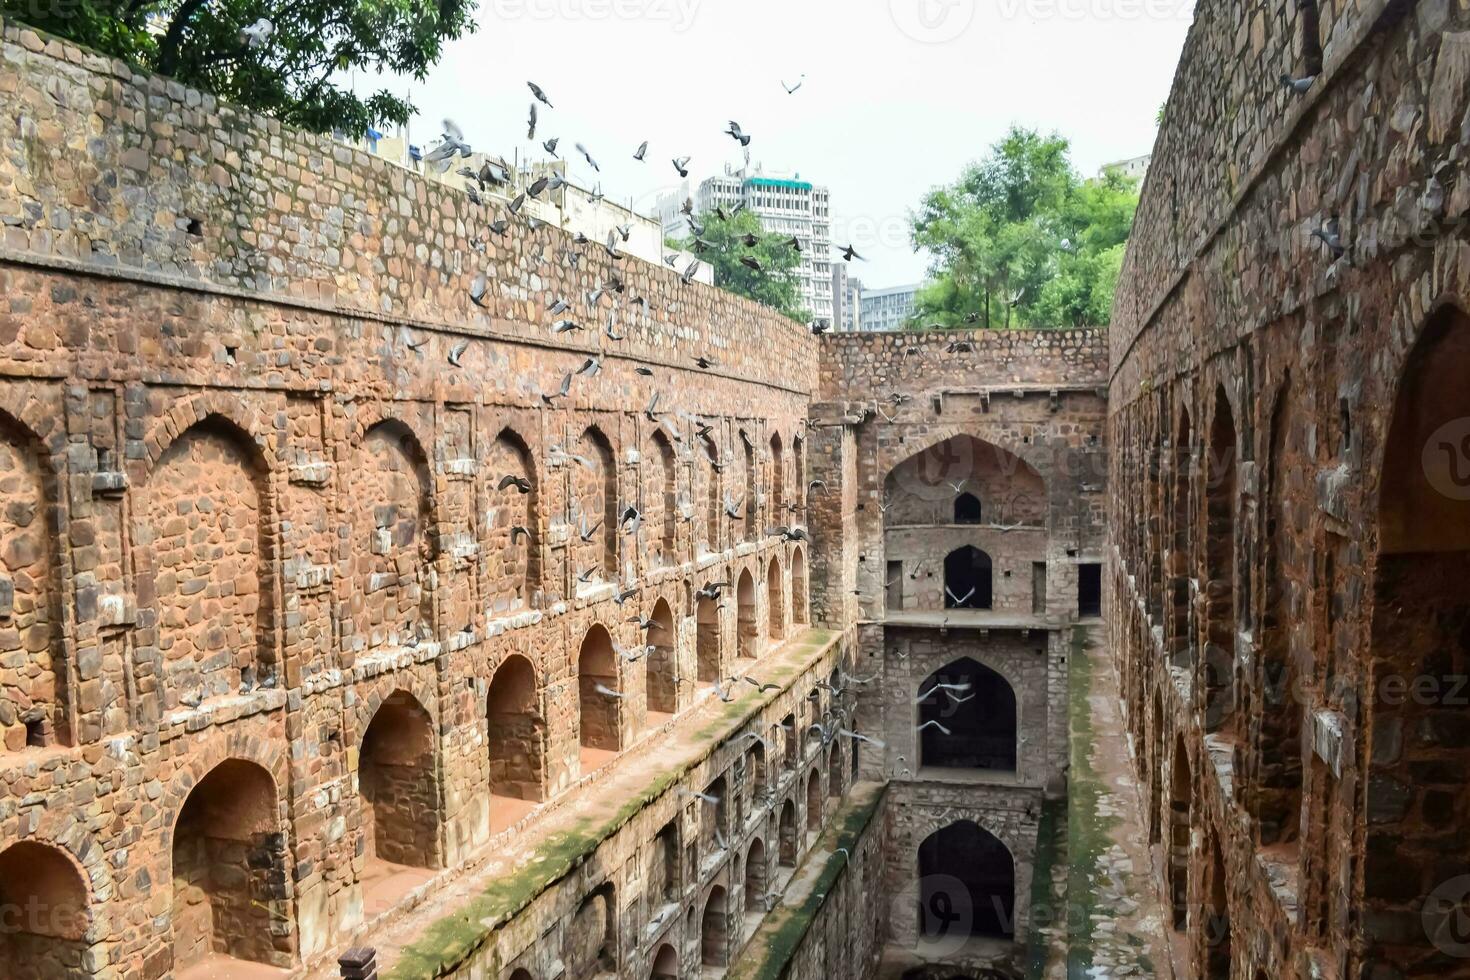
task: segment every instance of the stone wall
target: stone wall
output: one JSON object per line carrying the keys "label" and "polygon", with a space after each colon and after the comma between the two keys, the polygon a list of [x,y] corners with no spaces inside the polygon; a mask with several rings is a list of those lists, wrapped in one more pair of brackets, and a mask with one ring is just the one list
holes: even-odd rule
{"label": "stone wall", "polygon": [[[1470,413],[1463,390],[1470,269],[1464,158],[1470,147],[1470,23],[1462,6],[1416,3],[1209,5],[1197,11],[1154,153],[1114,310],[1109,408],[1111,641],[1121,654],[1122,688],[1153,815],[1156,871],[1200,976],[1470,977],[1470,965],[1449,921],[1464,894],[1462,846],[1443,832],[1465,815],[1463,708],[1454,680],[1463,674],[1465,511],[1458,426]],[[1282,72],[1300,76],[1318,44],[1324,53],[1320,75],[1304,97],[1271,82]],[[1335,219],[1341,253],[1311,234]]]}
{"label": "stone wall", "polygon": [[[184,960],[211,948],[283,965],[319,965],[374,923],[363,896],[377,862],[466,866],[523,821],[526,801],[553,813],[571,791],[605,776],[607,759],[586,750],[638,750],[709,693],[696,679],[694,589],[748,574],[745,671],[806,623],[806,541],[784,541],[767,528],[804,522],[804,427],[818,349],[806,330],[759,307],[547,228],[489,232],[490,213],[432,181],[8,23],[2,25],[0,64],[0,534],[0,855],[17,842],[45,844],[85,882],[83,936],[7,938],[3,951],[46,940],[101,978],[167,977]],[[205,825],[247,809],[254,822],[202,878],[176,859],[177,821],[209,787]],[[741,611],[727,600],[707,625],[718,675],[736,670]],[[391,705],[408,705],[429,740],[396,725],[366,745],[371,724]],[[587,329],[556,338],[545,306],[563,295]],[[728,494],[751,504],[740,522],[698,504]],[[627,659],[646,639],[636,616],[656,618],[660,655]],[[593,672],[578,671],[590,636],[605,644]],[[482,270],[490,283],[482,307],[470,302],[469,286]],[[567,398],[549,397],[592,356],[600,369],[574,375]],[[208,911],[185,938],[183,904]],[[636,535],[619,520],[628,505],[644,512]]]}

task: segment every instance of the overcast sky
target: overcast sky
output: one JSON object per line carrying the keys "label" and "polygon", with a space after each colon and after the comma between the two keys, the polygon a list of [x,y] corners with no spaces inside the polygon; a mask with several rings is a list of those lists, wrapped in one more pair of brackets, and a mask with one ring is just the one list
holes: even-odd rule
{"label": "overcast sky", "polygon": [[[577,177],[651,214],[658,193],[679,185],[670,158],[691,155],[691,184],[741,160],[740,147],[721,131],[734,118],[752,135],[752,160],[831,187],[834,243],[854,242],[870,261],[852,266],[869,289],[920,280],[928,262],[908,246],[906,216],[929,188],[953,180],[1013,123],[1058,132],[1071,140],[1075,165],[1088,176],[1106,162],[1148,153],[1155,137],[1155,113],[1166,98],[1193,9],[1188,0],[480,0],[475,33],[451,45],[425,83],[390,83],[419,107],[411,135],[420,146],[434,141],[445,115],[459,123],[474,149],[509,156],[533,152],[525,134],[531,79],[543,87],[556,108],[542,111],[533,158],[544,158],[539,140],[557,135]],[[597,176],[571,147],[583,141],[603,169]],[[651,141],[646,164],[631,158],[644,139]],[[789,97],[780,82],[794,83],[805,73],[804,86]],[[374,89],[373,79],[357,77],[359,91]]]}

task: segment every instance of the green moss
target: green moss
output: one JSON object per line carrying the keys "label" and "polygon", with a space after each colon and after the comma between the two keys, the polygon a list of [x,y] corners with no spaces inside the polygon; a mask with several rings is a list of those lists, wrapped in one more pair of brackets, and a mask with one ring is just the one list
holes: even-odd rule
{"label": "green moss", "polygon": [[[449,975],[461,967],[488,943],[495,931],[526,908],[539,895],[577,868],[603,843],[684,778],[693,767],[703,762],[718,744],[753,717],[777,694],[762,696],[754,690],[725,706],[715,719],[694,735],[695,742],[707,743],[697,757],[657,774],[643,789],[631,795],[609,818],[599,824],[585,819],[569,830],[551,836],[538,845],[530,862],[521,870],[496,880],[450,915],[435,921],[409,945],[404,948],[392,968],[383,974],[385,980],[422,980]],[[839,637],[833,631],[808,630],[781,653],[780,668],[766,673],[784,680],[806,669],[815,655],[823,654]]]}
{"label": "green moss", "polygon": [[1031,916],[1027,976],[1031,980],[1041,980],[1045,975],[1048,957],[1052,950],[1053,937],[1042,931],[1058,924],[1059,916],[1063,927],[1067,898],[1067,881],[1053,882],[1053,871],[1059,864],[1066,867],[1068,822],[1066,799],[1048,800],[1043,803],[1038,828],[1036,856],[1033,865]]}
{"label": "green moss", "polygon": [[[732,966],[727,975],[730,980],[779,980],[796,951],[814,923],[818,913],[848,865],[848,858],[837,851],[844,847],[851,853],[877,813],[889,788],[885,783],[850,801],[832,822],[813,848],[813,853],[828,851],[825,862],[802,903],[793,907],[781,907],[769,914],[748,945],[749,955]],[[806,869],[798,869],[799,876]]]}

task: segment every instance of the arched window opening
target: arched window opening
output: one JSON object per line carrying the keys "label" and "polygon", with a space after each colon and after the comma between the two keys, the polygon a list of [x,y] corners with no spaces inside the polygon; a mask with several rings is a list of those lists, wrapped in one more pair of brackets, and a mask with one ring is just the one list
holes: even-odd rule
{"label": "arched window opening", "polygon": [[791,569],[792,614],[794,623],[804,625],[808,623],[808,580],[806,560],[802,549],[798,548],[792,552]]}
{"label": "arched window opening", "polygon": [[819,831],[822,823],[823,797],[821,785],[820,772],[814,768],[811,772],[807,782],[806,805],[807,829],[809,833],[815,833]]}
{"label": "arched window opening", "polygon": [[659,949],[655,957],[650,975],[650,980],[678,980],[680,974],[678,952],[672,944],[665,943]]}
{"label": "arched window opening", "polygon": [[677,642],[673,612],[667,600],[660,599],[655,604],[645,640],[649,648],[647,660],[647,707],[650,727],[656,727],[666,722],[679,711]]}
{"label": "arched window opening", "polygon": [[967,819],[937,831],[921,842],[918,855],[920,907],[920,935],[932,941],[964,935],[1008,939],[1015,934],[1015,872],[1012,854],[998,838]]}
{"label": "arched window opening", "polygon": [[289,851],[280,824],[275,781],[263,768],[242,760],[226,760],[210,771],[190,792],[175,822],[172,850],[172,926],[173,968],[176,973],[205,962],[229,957],[288,968],[293,958],[291,936],[276,935],[282,922],[289,922]]}
{"label": "arched window opening", "polygon": [[785,610],[784,591],[780,563],[776,558],[772,558],[768,564],[767,575],[768,631],[771,640],[781,640],[785,635]]}
{"label": "arched window opening", "polygon": [[702,684],[713,684],[722,677],[720,630],[720,601],[702,595],[696,601],[696,639],[697,679]]}
{"label": "arched window opening", "polygon": [[985,552],[972,546],[965,546],[950,553],[945,559],[944,566],[945,582],[945,609],[991,609],[993,597],[992,590],[992,564],[990,556]]}
{"label": "arched window opening", "polygon": [[754,659],[760,655],[760,635],[756,604],[756,592],[752,576],[748,569],[741,572],[737,582],[737,605],[738,657],[746,659]]}
{"label": "arched window opening", "polygon": [[539,494],[534,459],[524,441],[511,429],[501,431],[491,450],[491,472],[489,546],[483,550],[493,613],[504,615],[533,606],[541,587]]}
{"label": "arched window opening", "polygon": [[717,967],[725,966],[728,961],[728,917],[726,888],[716,885],[711,891],[705,903],[701,927],[701,962],[704,966]]}
{"label": "arched window opening", "polygon": [[400,691],[389,697],[377,710],[363,735],[359,755],[358,783],[360,792],[365,863],[361,882],[364,908],[369,914],[385,912],[408,892],[432,877],[426,870],[442,866],[440,843],[440,816],[442,812],[435,756],[435,734],[429,715],[411,695]]}
{"label": "arched window opening", "polygon": [[1009,682],[996,671],[970,658],[962,658],[928,676],[917,691],[920,734],[920,765],[925,766],[980,769],[1014,772],[1017,766],[1017,735],[1018,713],[1016,695]]}
{"label": "arched window opening", "polygon": [[1177,931],[1182,931],[1187,926],[1189,905],[1189,879],[1192,795],[1193,787],[1191,767],[1183,739],[1176,735],[1171,784],[1170,811],[1170,832],[1168,862],[1169,888],[1172,911],[1172,926]]}
{"label": "arched window opening", "polygon": [[767,891],[767,878],[766,853],[763,841],[758,837],[752,840],[745,858],[744,905],[746,919],[758,919],[765,913],[764,899]]}
{"label": "arched window opening", "polygon": [[954,523],[964,525],[977,525],[982,523],[982,507],[979,498],[969,493],[962,493],[955,498],[954,505]]}
{"label": "arched window opening", "polygon": [[583,639],[578,658],[578,676],[581,759],[584,773],[593,771],[622,749],[621,714],[622,693],[619,689],[617,661],[609,632],[599,624],[594,624]]}
{"label": "arched window opening", "polygon": [[1207,462],[1205,547],[1207,580],[1204,587],[1206,636],[1205,659],[1205,723],[1207,731],[1217,731],[1229,724],[1234,709],[1234,640],[1237,626],[1234,597],[1235,516],[1237,457],[1237,436],[1229,401],[1223,389],[1217,389],[1209,443],[1209,458]]}
{"label": "arched window opening", "polygon": [[22,980],[49,980],[54,977],[73,976],[80,971],[88,922],[88,891],[84,877],[66,854],[51,846],[32,841],[19,841],[0,851],[0,908],[6,915],[0,926],[0,976]]}
{"label": "arched window opening", "polygon": [[797,860],[799,840],[797,830],[795,802],[788,798],[782,804],[778,824],[778,863],[781,868],[795,869]]}
{"label": "arched window opening", "polygon": [[520,655],[511,655],[497,668],[488,689],[486,707],[491,817],[491,830],[498,831],[512,825],[534,808],[534,804],[544,799],[546,724],[541,711],[535,672],[530,662]]}

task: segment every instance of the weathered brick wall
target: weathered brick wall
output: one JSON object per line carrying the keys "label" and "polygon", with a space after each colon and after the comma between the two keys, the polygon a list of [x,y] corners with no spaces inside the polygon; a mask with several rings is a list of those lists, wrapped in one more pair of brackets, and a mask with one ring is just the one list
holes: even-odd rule
{"label": "weathered brick wall", "polygon": [[[1465,977],[1470,969],[1445,917],[1463,895],[1458,845],[1445,850],[1442,830],[1466,811],[1461,706],[1451,692],[1464,670],[1464,503],[1453,481],[1457,436],[1442,427],[1466,416],[1464,299],[1470,292],[1465,155],[1470,146],[1470,23],[1462,6],[1424,2],[1320,7],[1324,71],[1304,98],[1271,83],[1282,72],[1299,73],[1304,7],[1222,3],[1199,8],[1169,102],[1114,306],[1109,411],[1111,640],[1120,651],[1128,716],[1159,828],[1157,864],[1200,974],[1213,977],[1233,958],[1232,976]],[[1332,217],[1339,221],[1344,252],[1337,257],[1310,232]],[[1173,860],[1164,855],[1173,823]]]}
{"label": "weathered brick wall", "polygon": [[[734,670],[742,621],[748,652],[760,653],[807,621],[806,542],[783,542],[765,529],[804,522],[804,430],[818,347],[801,325],[644,263],[578,247],[557,229],[485,231],[492,216],[453,191],[326,140],[293,132],[184,88],[6,23],[0,43],[0,675],[0,854],[17,840],[45,842],[79,870],[88,914],[80,947],[90,976],[156,978],[173,970],[185,893],[199,900],[198,935],[249,932],[253,942],[227,951],[283,963],[320,963],[367,926],[361,883],[373,858],[450,867],[469,861],[511,824],[509,800],[550,802],[592,776],[584,749],[635,746],[697,699],[695,588],[749,576],[743,605],[730,596],[707,625],[719,675]],[[246,861],[232,836],[230,856],[253,876],[210,874],[174,889],[176,820],[223,764],[230,777],[211,789],[210,814],[251,808],[271,846]],[[429,752],[373,754],[364,740],[383,707],[408,700],[432,736]],[[554,339],[545,306],[564,295],[588,330]],[[635,614],[658,619],[658,653],[634,662],[616,654],[644,642]],[[602,370],[574,378],[569,398],[542,401],[593,354]],[[469,282],[484,269],[490,285],[483,309],[469,302]],[[617,525],[626,505],[645,511],[636,536]],[[746,509],[740,521],[725,516],[726,493]],[[598,332],[615,315],[616,340]],[[624,696],[598,694],[589,677]]]}

